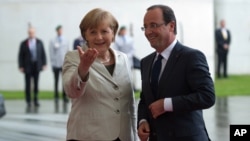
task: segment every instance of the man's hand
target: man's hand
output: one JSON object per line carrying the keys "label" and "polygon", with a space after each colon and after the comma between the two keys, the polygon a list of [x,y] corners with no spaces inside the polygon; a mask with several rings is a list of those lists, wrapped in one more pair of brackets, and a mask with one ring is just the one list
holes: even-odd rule
{"label": "man's hand", "polygon": [[47,66],[45,64],[42,68],[42,70],[46,70],[47,68]]}
{"label": "man's hand", "polygon": [[228,44],[224,44],[223,46],[225,50],[228,50],[229,46]]}
{"label": "man's hand", "polygon": [[143,121],[139,126],[138,131],[138,135],[141,141],[147,141],[150,133],[150,130],[149,125],[147,121]]}
{"label": "man's hand", "polygon": [[19,68],[19,71],[22,73],[24,73],[24,68]]}
{"label": "man's hand", "polygon": [[156,118],[162,114],[165,113],[164,106],[164,99],[160,99],[154,102],[149,105],[149,108],[153,116],[153,118]]}

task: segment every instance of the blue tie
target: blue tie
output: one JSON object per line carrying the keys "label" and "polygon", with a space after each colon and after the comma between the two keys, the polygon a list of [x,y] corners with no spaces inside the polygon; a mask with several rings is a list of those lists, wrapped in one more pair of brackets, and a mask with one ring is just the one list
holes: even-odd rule
{"label": "blue tie", "polygon": [[151,86],[153,95],[157,96],[158,90],[158,85],[159,77],[161,69],[162,64],[161,61],[163,57],[159,54],[158,57],[153,66],[151,76]]}

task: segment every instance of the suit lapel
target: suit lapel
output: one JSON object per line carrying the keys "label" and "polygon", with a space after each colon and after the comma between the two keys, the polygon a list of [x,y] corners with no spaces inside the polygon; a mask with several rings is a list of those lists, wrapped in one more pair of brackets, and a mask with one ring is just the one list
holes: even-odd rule
{"label": "suit lapel", "polygon": [[[122,62],[124,60],[122,59],[118,59],[121,57],[120,54],[116,53],[115,51],[111,50],[113,53],[115,57],[115,63],[116,61],[114,70],[113,74],[114,78],[121,78],[119,76],[121,72],[127,71],[123,69],[126,69],[125,66],[122,65],[127,64]],[[119,79],[118,81],[120,81]]]}
{"label": "suit lapel", "polygon": [[[92,65],[92,68],[101,75],[109,81],[114,84],[116,84],[113,78],[104,65],[97,59],[96,59]],[[118,66],[121,65],[118,61],[117,63],[118,59],[116,54],[115,56],[115,61],[116,61],[114,70],[113,75],[114,75],[118,72],[123,71],[120,69],[124,67]]]}
{"label": "suit lapel", "polygon": [[36,45],[35,46],[37,54],[38,55],[41,51],[41,47],[39,42],[37,38],[36,41]]}
{"label": "suit lapel", "polygon": [[151,65],[149,67],[145,67],[144,70],[146,74],[146,76],[150,76],[148,77],[149,81],[150,82],[152,67],[153,67],[154,59],[156,55],[156,52],[151,55],[150,56],[148,60],[147,59],[146,64],[147,62],[146,66],[149,66],[147,64],[149,64]]}
{"label": "suit lapel", "polygon": [[177,42],[171,53],[171,54],[168,59],[168,60],[164,69],[161,77],[159,81],[159,85],[163,84],[164,80],[166,80],[173,70],[175,66],[176,62],[177,62],[180,55],[180,53],[181,45]]}
{"label": "suit lapel", "polygon": [[31,53],[29,43],[29,39],[26,40],[25,52],[27,52],[30,56],[31,58]]}
{"label": "suit lapel", "polygon": [[[155,100],[155,96],[152,92],[152,89],[150,84],[151,80],[150,81],[151,77],[151,71],[153,66],[152,66],[154,61],[155,55],[156,57],[156,52],[155,52],[149,56],[145,61],[143,66],[146,66],[144,67],[143,68],[143,75],[144,79],[142,80],[145,82],[147,82],[146,90],[148,94],[151,94],[147,96],[149,96],[149,99],[147,99],[152,101],[150,103],[154,101]],[[150,65],[150,66],[148,65],[149,63]],[[147,77],[144,77],[145,75]]]}

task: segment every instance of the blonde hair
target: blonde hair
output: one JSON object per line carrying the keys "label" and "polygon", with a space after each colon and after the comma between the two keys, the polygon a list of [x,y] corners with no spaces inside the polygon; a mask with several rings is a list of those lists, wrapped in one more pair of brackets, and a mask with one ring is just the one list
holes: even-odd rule
{"label": "blonde hair", "polygon": [[82,36],[85,40],[85,33],[87,30],[88,29],[92,29],[98,27],[101,23],[106,22],[108,23],[114,34],[115,35],[117,31],[119,25],[118,22],[114,16],[109,12],[105,10],[99,8],[95,8],[87,13],[83,18],[79,26],[81,33]]}

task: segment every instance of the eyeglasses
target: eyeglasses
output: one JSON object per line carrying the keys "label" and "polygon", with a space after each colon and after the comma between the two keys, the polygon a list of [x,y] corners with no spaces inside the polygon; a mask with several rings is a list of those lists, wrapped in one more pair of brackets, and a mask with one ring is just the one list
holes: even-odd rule
{"label": "eyeglasses", "polygon": [[142,32],[143,31],[147,31],[145,30],[149,29],[153,30],[163,25],[165,25],[165,23],[157,24],[158,23],[154,23],[150,24],[147,28],[147,26],[141,27]]}

